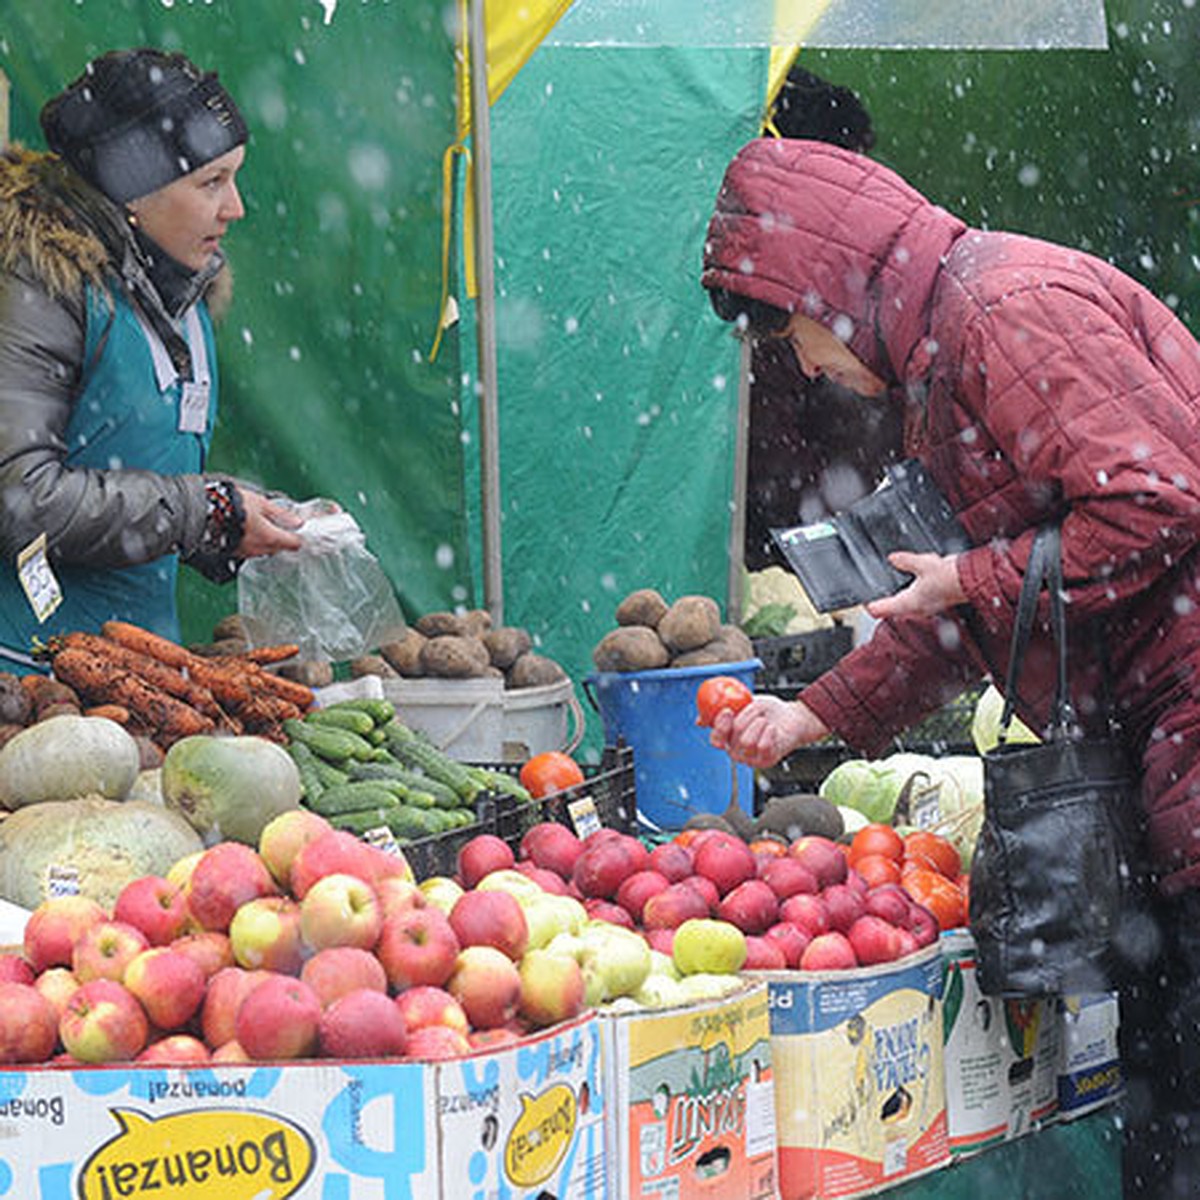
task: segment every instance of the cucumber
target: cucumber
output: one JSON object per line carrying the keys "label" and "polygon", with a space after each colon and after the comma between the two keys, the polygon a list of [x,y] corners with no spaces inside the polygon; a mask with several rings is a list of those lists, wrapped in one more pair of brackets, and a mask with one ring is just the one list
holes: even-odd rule
{"label": "cucumber", "polygon": [[313,709],[302,718],[309,724],[327,725],[353,732],[361,736],[368,736],[375,730],[375,723],[367,713],[357,710],[330,707]]}
{"label": "cucumber", "polygon": [[483,789],[467,768],[440,750],[426,739],[394,719],[384,727],[387,733],[387,749],[402,763],[452,788],[463,801],[472,802]]}
{"label": "cucumber", "polygon": [[313,760],[313,767],[324,788],[334,787],[350,781],[350,777],[345,770],[322,758],[314,753]]}
{"label": "cucumber", "polygon": [[352,781],[339,786],[326,788],[315,801],[307,805],[321,815],[328,817],[367,808],[387,810],[398,806],[399,800],[393,792],[376,783],[368,781]]}
{"label": "cucumber", "polygon": [[394,704],[389,700],[381,698],[358,698],[339,701],[327,706],[325,710],[340,709],[358,710],[367,713],[376,725],[382,726],[394,718],[396,712]]}
{"label": "cucumber", "polygon": [[433,796],[438,807],[453,808],[461,805],[462,800],[454,789],[422,773],[404,766],[393,759],[389,761],[365,762],[352,762],[347,765],[347,770],[351,778],[382,781],[393,780],[411,789],[425,792]]}
{"label": "cucumber", "polygon": [[303,799],[310,804],[316,801],[326,788],[317,767],[317,757],[311,749],[302,743],[290,743],[286,748],[297,768],[300,778]]}
{"label": "cucumber", "polygon": [[394,807],[387,813],[387,825],[397,837],[418,839],[434,835],[442,831],[435,827],[433,818],[438,810],[423,810],[400,804]]}
{"label": "cucumber", "polygon": [[519,781],[518,777],[507,772],[478,766],[472,766],[468,768],[484,789],[510,796],[522,803],[531,803],[533,798],[529,792]]}
{"label": "cucumber", "polygon": [[351,759],[367,761],[386,753],[383,748],[373,746],[364,738],[352,731],[293,718],[286,718],[283,723],[284,730],[290,739],[308,745],[319,757],[338,763]]}
{"label": "cucumber", "polygon": [[336,814],[328,818],[334,828],[353,833],[360,837],[373,830],[383,828],[390,829],[389,822],[390,809],[357,809],[346,813]]}

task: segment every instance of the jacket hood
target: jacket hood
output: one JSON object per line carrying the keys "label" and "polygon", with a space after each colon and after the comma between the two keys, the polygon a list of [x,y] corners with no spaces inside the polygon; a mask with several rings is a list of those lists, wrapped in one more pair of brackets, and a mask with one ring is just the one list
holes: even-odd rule
{"label": "jacket hood", "polygon": [[902,382],[925,372],[932,348],[924,345],[930,305],[944,256],[968,226],[915,190],[890,169],[875,160],[818,141],[765,138],[744,145],[727,168],[706,237],[702,281],[706,288],[720,288],[821,321],[846,343],[865,364],[887,381]]}
{"label": "jacket hood", "polygon": [[[133,235],[120,208],[83,180],[60,157],[11,145],[0,154],[0,270],[28,272],[55,297],[79,298],[86,283],[105,289],[113,277],[129,271],[127,249],[133,245]],[[225,264],[205,288],[204,296],[215,319],[226,312],[232,297],[232,274]]]}

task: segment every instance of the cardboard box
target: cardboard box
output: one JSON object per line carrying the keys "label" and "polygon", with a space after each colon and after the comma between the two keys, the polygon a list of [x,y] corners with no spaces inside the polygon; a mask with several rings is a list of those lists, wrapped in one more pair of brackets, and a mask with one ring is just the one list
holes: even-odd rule
{"label": "cardboard box", "polygon": [[1057,1077],[1058,1117],[1067,1120],[1086,1114],[1115,1100],[1123,1093],[1124,1081],[1118,1046],[1119,1018],[1119,1001],[1116,992],[1092,995],[1063,997],[1056,1002],[1061,1034],[1060,1058]]}
{"label": "cardboard box", "polygon": [[767,987],[755,982],[723,998],[670,1009],[603,1013],[600,1018],[603,1031],[606,1115],[613,1200],[778,1200],[774,1099]]}
{"label": "cardboard box", "polygon": [[782,1200],[857,1196],[942,1167],[949,1162],[944,1081],[940,951],[933,945],[900,961],[851,971],[763,973],[769,985],[771,1040],[775,1081]]}
{"label": "cardboard box", "polygon": [[176,1200],[283,1200],[291,1196],[345,1200],[467,1200],[472,1197],[555,1197],[559,1200],[607,1200],[599,1021],[591,1014],[502,1050],[434,1064],[402,1062],[338,1063],[326,1059],[277,1065],[223,1065],[201,1069],[102,1067],[74,1070],[43,1068],[0,1071],[0,1177],[5,1195],[28,1200],[121,1200],[126,1197],[170,1196]]}
{"label": "cardboard box", "polygon": [[940,939],[944,971],[943,1006],[948,1133],[952,1154],[959,1156],[1017,1137],[1053,1117],[1058,1105],[1058,1074],[1060,1055],[1060,1025],[1053,1000],[1006,1000],[981,994],[978,986],[974,942],[966,928],[945,932]]}

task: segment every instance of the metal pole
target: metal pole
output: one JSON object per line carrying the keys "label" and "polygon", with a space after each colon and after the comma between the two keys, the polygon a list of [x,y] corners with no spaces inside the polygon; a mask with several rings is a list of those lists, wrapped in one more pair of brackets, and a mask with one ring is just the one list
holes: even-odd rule
{"label": "metal pole", "polygon": [[0,149],[5,148],[8,144],[10,132],[9,125],[10,118],[9,99],[10,87],[8,79],[4,72],[0,70]]}
{"label": "metal pole", "polygon": [[747,338],[740,342],[740,353],[734,448],[734,465],[728,549],[729,574],[727,584],[727,622],[739,625],[742,619],[746,496],[748,484],[748,453],[750,410],[750,378],[751,344]]}
{"label": "metal pole", "polygon": [[499,419],[496,378],[497,372],[491,154],[485,0],[470,0],[468,38],[470,66],[471,128],[475,214],[475,248],[477,292],[477,336],[484,603],[495,625],[503,625],[503,582],[500,521]]}

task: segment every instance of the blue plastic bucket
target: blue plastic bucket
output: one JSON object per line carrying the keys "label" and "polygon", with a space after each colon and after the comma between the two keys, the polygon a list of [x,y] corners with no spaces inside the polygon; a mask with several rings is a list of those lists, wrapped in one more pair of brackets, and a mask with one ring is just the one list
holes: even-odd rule
{"label": "blue plastic bucket", "polygon": [[[753,688],[755,674],[762,664],[758,658],[732,663],[631,672],[601,672],[585,678],[584,690],[602,718],[607,744],[622,740],[633,749],[636,804],[641,821],[658,829],[679,829],[697,812],[720,813],[728,807],[732,785],[731,757],[709,744],[709,730],[696,725],[696,691],[706,678],[729,675]],[[739,804],[750,816],[754,810],[754,772],[749,766],[737,766]]]}

